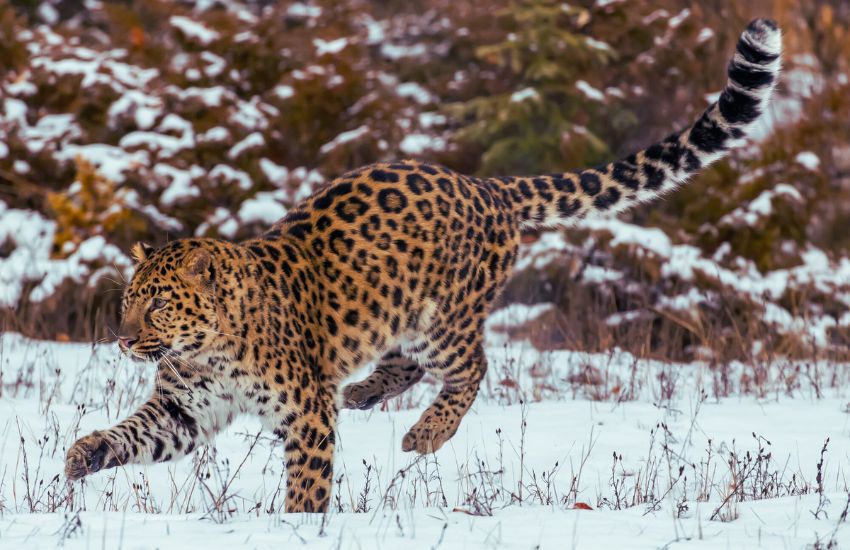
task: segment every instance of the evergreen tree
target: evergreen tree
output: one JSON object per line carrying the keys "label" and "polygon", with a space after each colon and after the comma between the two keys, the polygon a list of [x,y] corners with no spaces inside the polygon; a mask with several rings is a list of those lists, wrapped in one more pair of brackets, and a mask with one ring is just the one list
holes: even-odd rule
{"label": "evergreen tree", "polygon": [[507,28],[503,41],[477,48],[476,53],[481,60],[493,64],[497,69],[499,78],[510,86],[491,96],[479,97],[449,107],[449,112],[462,124],[453,137],[459,142],[474,145],[484,149],[480,171],[487,174],[528,173],[560,170],[600,162],[608,156],[608,145],[594,133],[590,123],[594,114],[604,109],[604,94],[583,81],[592,81],[593,75],[615,58],[615,52],[605,44],[582,34],[578,30],[589,18],[587,10],[551,0],[517,0],[497,13]]}

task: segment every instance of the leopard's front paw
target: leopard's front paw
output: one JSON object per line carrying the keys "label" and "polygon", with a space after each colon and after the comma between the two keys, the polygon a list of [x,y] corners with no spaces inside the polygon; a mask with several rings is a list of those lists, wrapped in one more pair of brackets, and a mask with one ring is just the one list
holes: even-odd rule
{"label": "leopard's front paw", "polygon": [[65,464],[65,474],[68,479],[74,481],[105,468],[112,467],[118,465],[118,459],[112,445],[106,437],[98,431],[77,440],[67,452]]}

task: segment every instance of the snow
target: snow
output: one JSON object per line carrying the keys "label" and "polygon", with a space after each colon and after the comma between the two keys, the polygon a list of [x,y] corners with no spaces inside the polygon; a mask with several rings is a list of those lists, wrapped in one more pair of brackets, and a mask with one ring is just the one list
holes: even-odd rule
{"label": "snow", "polygon": [[711,39],[715,36],[715,32],[711,29],[706,27],[701,30],[697,37],[697,43],[701,44]]}
{"label": "snow", "polygon": [[776,184],[774,188],[765,190],[748,204],[738,208],[722,217],[717,224],[721,225],[754,227],[760,220],[770,216],[773,212],[773,200],[778,197],[783,197],[795,203],[802,203],[804,200],[797,189],[787,184]]}
{"label": "snow", "polygon": [[27,111],[26,103],[19,99],[8,97],[4,99],[4,119],[15,124],[20,127],[27,127],[26,115]]}
{"label": "snow", "polygon": [[325,178],[315,169],[309,170],[304,167],[297,167],[290,172],[291,177],[290,181],[297,182],[301,182],[292,198],[295,203],[299,202],[310,196],[315,190],[317,186],[325,183]]}
{"label": "snow", "polygon": [[155,166],[153,171],[156,176],[167,181],[165,188],[160,197],[160,202],[163,206],[171,207],[186,201],[200,196],[200,189],[192,183],[194,179],[202,177],[204,173],[203,169],[198,166],[192,166],[190,170],[180,169],[166,164],[160,163]]}
{"label": "snow", "polygon": [[79,127],[74,120],[73,115],[67,114],[54,114],[41,117],[34,126],[20,128],[19,132],[21,140],[25,142],[27,148],[32,154],[42,151],[50,144],[54,144],[56,148],[66,145],[71,140],[80,137],[82,133]]}
{"label": "snow", "polygon": [[325,66],[315,65],[310,65],[305,70],[297,69],[291,72],[291,76],[297,80],[307,80],[316,76],[324,76],[328,74],[328,70]]}
{"label": "snow", "polygon": [[246,200],[240,206],[237,216],[243,225],[257,223],[268,226],[274,224],[286,215],[287,210],[278,200],[275,193],[271,192],[259,192],[254,197]]}
{"label": "snow", "polygon": [[[838,519],[847,500],[844,478],[850,454],[846,386],[849,365],[820,363],[821,376],[838,376],[838,384],[816,391],[803,380],[788,392],[768,368],[767,395],[751,395],[736,386],[729,397],[709,397],[713,372],[706,363],[675,364],[637,359],[626,353],[539,352],[524,342],[488,339],[489,372],[484,388],[453,439],[434,456],[420,459],[400,451],[400,436],[414,423],[436,389],[423,380],[408,399],[396,398],[384,409],[341,412],[338,426],[332,510],[327,516],[281,513],[280,487],[283,481],[282,444],[263,432],[252,452],[248,448],[260,430],[257,420],[243,416],[217,438],[214,446],[174,463],[125,467],[95,474],[75,486],[73,505],[66,502],[62,466],[64,450],[79,435],[109,426],[132,411],[151,390],[153,366],[135,364],[120,356],[116,345],[40,343],[8,333],[0,335],[5,391],[0,407],[0,500],[5,504],[0,526],[4,548],[90,548],[94,544],[113,548],[260,547],[292,543],[307,548],[565,548],[751,548],[798,548],[833,539],[836,548],[850,544],[850,531]],[[823,473],[825,513],[815,516],[820,497],[813,492],[821,448],[828,437]],[[494,312],[499,322],[547,309],[546,305]],[[745,500],[722,505],[733,479],[741,483]],[[745,380],[743,365],[730,365],[732,380]],[[757,456],[760,475],[740,475]],[[547,386],[577,384],[572,392],[553,393]],[[224,494],[228,504],[219,514],[211,501]],[[673,382],[673,395],[661,395],[662,379]],[[499,383],[507,372],[515,377],[516,387]],[[728,520],[711,519],[717,509]]]}
{"label": "snow", "polygon": [[623,280],[624,274],[618,271],[600,266],[588,265],[584,267],[582,274],[582,280],[590,283],[603,284],[609,282]]}
{"label": "snow", "polygon": [[[101,84],[109,87],[119,94],[130,88],[139,88],[145,85],[159,74],[158,69],[143,69],[117,60],[127,56],[127,51],[119,49],[99,52],[77,47],[73,49],[72,53],[59,60],[44,56],[36,56],[31,59],[32,67],[59,76],[73,75],[82,77],[80,85],[85,88]],[[64,40],[56,34],[57,39],[60,43]]]}
{"label": "snow", "polygon": [[595,230],[607,229],[614,235],[611,243],[611,247],[624,246],[633,246],[661,257],[669,257],[672,252],[672,244],[668,236],[658,228],[647,228],[626,223],[615,219],[610,220],[590,220],[580,223],[582,227]]}
{"label": "snow", "polygon": [[217,207],[209,218],[198,226],[195,231],[195,236],[204,236],[211,228],[215,228],[221,236],[231,239],[235,236],[238,229],[238,223],[233,217],[228,209],[221,207]]}
{"label": "snow", "polygon": [[[123,136],[119,142],[120,147],[124,149],[143,148],[151,151],[155,151],[158,159],[167,159],[173,157],[183,150],[194,147],[196,143],[194,131],[191,123],[174,113],[166,115],[154,131],[134,131]],[[178,132],[179,136],[170,135],[162,132]]]}
{"label": "snow", "polygon": [[253,149],[259,148],[265,146],[265,140],[261,132],[253,132],[234,145],[232,147],[227,154],[229,158],[234,160],[239,158],[244,153]]}
{"label": "snow", "polygon": [[238,100],[236,106],[229,119],[233,123],[241,126],[249,131],[264,130],[268,128],[269,124],[267,117],[262,108],[271,108],[267,105],[263,105],[260,98],[255,96],[249,101]]}
{"label": "snow", "polygon": [[[497,510],[491,518],[470,516],[461,510],[438,513],[419,512],[397,517],[393,514],[336,514],[323,521],[309,516],[242,518],[221,524],[204,521],[200,514],[170,514],[156,515],[86,512],[67,518],[60,514],[41,516],[15,516],[0,523],[13,543],[26,547],[52,546],[76,518],[83,527],[62,542],[69,550],[90,548],[92,541],[122,541],[116,547],[178,549],[187,547],[220,548],[246,547],[269,548],[287,544],[309,549],[334,547],[345,550],[369,547],[417,549],[506,548],[558,548],[603,548],[658,549],[672,542],[675,548],[727,549],[734,540],[753,547],[765,545],[770,548],[796,548],[814,542],[816,533],[828,538],[831,528],[827,520],[815,520],[807,510],[816,508],[817,499],[810,497],[788,497],[779,502],[763,501],[741,506],[741,520],[731,524],[706,524],[693,517],[675,520],[670,517],[643,517],[643,510],[615,511],[556,510],[546,506],[533,506],[511,510]],[[833,493],[828,510],[834,518],[840,514],[842,495]],[[846,544],[847,536],[840,530],[837,535],[839,541]],[[761,523],[777,528],[768,531]]]}
{"label": "snow", "polygon": [[341,52],[349,43],[347,38],[343,37],[334,40],[326,41],[318,38],[313,40],[313,42],[317,55],[334,54]]}
{"label": "snow", "polygon": [[234,238],[238,229],[238,224],[234,218],[230,218],[221,223],[217,228],[219,233],[224,237],[230,239]]}
{"label": "snow", "polygon": [[405,136],[399,145],[399,149],[406,154],[411,155],[418,155],[423,153],[428,150],[436,151],[446,148],[446,143],[444,139],[420,133],[412,133]]}
{"label": "snow", "polygon": [[817,172],[820,165],[820,158],[814,153],[810,151],[805,151],[797,154],[794,161],[811,171]]}
{"label": "snow", "polygon": [[107,113],[108,117],[108,122],[111,127],[115,127],[121,118],[128,115],[132,117],[137,127],[143,130],[147,130],[151,128],[162,114],[163,110],[162,100],[144,93],[138,90],[131,90],[123,94],[119,99],[112,103]]}
{"label": "snow", "polygon": [[123,188],[118,190],[118,196],[127,207],[138,211],[153,221],[158,228],[170,233],[182,232],[184,228],[183,223],[173,217],[164,214],[158,210],[156,206],[140,199],[138,191],[131,189],[125,189]]}
{"label": "snow", "polygon": [[343,145],[357,140],[364,136],[368,135],[370,128],[366,125],[362,125],[355,129],[343,132],[327,143],[323,144],[320,148],[320,154],[326,154]]}
{"label": "snow", "polygon": [[233,40],[237,43],[257,43],[259,37],[252,31],[248,30],[237,33],[233,36]]}
{"label": "snow", "polygon": [[92,164],[102,176],[113,182],[120,183],[125,179],[125,172],[137,171],[140,167],[149,165],[150,160],[147,151],[141,150],[133,152],[128,152],[122,148],[106,144],[95,143],[84,145],[69,144],[55,154],[57,160],[69,162],[79,156]]}
{"label": "snow", "polygon": [[565,241],[564,236],[561,232],[546,232],[541,234],[539,239],[530,246],[520,248],[520,256],[515,267],[515,272],[520,272],[531,267],[535,269],[542,269],[551,262],[563,258],[566,252],[572,251],[573,247]]}
{"label": "snow", "polygon": [[230,131],[226,127],[220,126],[216,126],[199,135],[198,134],[197,139],[199,143],[206,143],[225,142],[231,139]]}
{"label": "snow", "polygon": [[507,327],[521,325],[535,319],[544,313],[553,310],[554,305],[549,303],[545,303],[530,305],[516,303],[511,304],[492,313],[488,318],[488,325],[491,327]]}
{"label": "snow", "polygon": [[120,147],[124,149],[141,148],[157,152],[157,157],[163,159],[172,157],[182,150],[191,147],[194,143],[193,138],[185,139],[167,135],[156,132],[144,131],[137,131],[126,134],[119,142]]}
{"label": "snow", "polygon": [[685,8],[675,16],[669,19],[668,24],[671,29],[674,29],[681,25],[690,15],[690,9]]}
{"label": "snow", "polygon": [[434,101],[433,95],[426,89],[418,83],[411,82],[407,82],[398,85],[396,89],[397,94],[402,97],[409,97],[413,99],[418,103],[423,105]]}
{"label": "snow", "polygon": [[[72,114],[45,114],[38,119],[34,125],[28,124],[26,103],[19,99],[7,97],[3,104],[3,110],[5,114],[6,131],[16,134],[25,145],[28,151],[33,154],[48,150],[56,151],[64,147],[71,141],[79,138],[82,133]],[[4,131],[0,129],[0,135],[3,135]]]}
{"label": "snow", "polygon": [[278,85],[273,90],[275,94],[279,99],[283,100],[288,99],[294,96],[295,92],[293,87],[288,85]]}
{"label": "snow", "polygon": [[381,54],[388,59],[395,61],[409,57],[415,57],[424,55],[427,52],[426,45],[421,43],[408,46],[393,44],[385,41],[381,46]]}
{"label": "snow", "polygon": [[[823,251],[809,247],[801,253],[802,263],[793,267],[761,273],[753,262],[737,257],[735,269],[719,264],[718,259],[705,257],[698,247],[687,244],[675,244],[660,229],[640,227],[616,219],[604,220],[588,220],[578,223],[579,227],[610,234],[610,248],[624,247],[638,258],[651,257],[659,259],[661,276],[694,282],[697,278],[726,288],[767,308],[773,308],[771,315],[781,333],[804,335],[817,345],[829,345],[828,328],[835,325],[836,319],[825,312],[814,321],[794,316],[781,305],[782,298],[788,290],[804,291],[808,285],[823,293],[840,297],[847,292],[850,279],[850,259],[845,258],[832,262]],[[798,191],[790,185],[780,184],[773,189],[765,191],[744,210],[739,209],[729,215],[746,222],[752,221],[748,216],[765,216],[771,211],[773,201],[779,195],[795,202],[801,198]],[[517,266],[518,270],[533,265],[538,269],[559,256],[559,249],[568,249],[569,245],[555,236],[543,238],[532,246],[527,254],[521,254]],[[734,219],[730,218],[723,223],[731,223]]]}
{"label": "snow", "polygon": [[652,12],[646,16],[644,16],[641,20],[644,25],[649,25],[661,18],[669,18],[669,12],[664,9],[657,9]]}
{"label": "snow", "polygon": [[51,251],[57,224],[32,211],[9,208],[0,201],[0,245],[8,243],[15,245],[7,257],[0,257],[0,306],[14,308],[18,305],[27,286],[32,287],[27,296],[31,302],[39,302],[50,297],[58,285],[69,279],[78,283],[85,281],[90,285],[97,283],[100,277],[90,277],[99,263],[112,267],[111,273],[114,277],[117,271],[122,276],[128,275],[127,269],[131,266],[130,260],[115,245],[109,244],[100,236],[91,237],[83,242],[65,259],[51,259]]}
{"label": "snow", "polygon": [[384,23],[374,20],[370,15],[365,15],[360,18],[362,23],[366,26],[367,32],[367,44],[374,45],[384,42],[385,38]]}
{"label": "snow", "polygon": [[320,7],[298,2],[289,6],[286,13],[290,16],[298,18],[316,18],[321,16],[322,10]]}
{"label": "snow", "polygon": [[227,63],[224,58],[211,52],[205,51],[201,53],[201,58],[206,64],[203,70],[204,74],[208,77],[213,78],[217,77],[223,73],[227,67]]}
{"label": "snow", "polygon": [[513,93],[510,98],[511,102],[516,103],[520,103],[526,100],[531,99],[537,99],[539,96],[538,92],[532,87],[528,87]]}
{"label": "snow", "polygon": [[223,105],[225,101],[235,98],[233,92],[222,86],[217,86],[206,88],[193,87],[183,88],[178,88],[175,86],[169,86],[167,91],[181,101],[193,100],[194,99],[201,101],[206,107],[218,107]]}
{"label": "snow", "polygon": [[33,96],[37,91],[37,86],[28,79],[30,75],[26,73],[17,80],[10,82],[5,82],[3,85],[7,93],[12,96]]}
{"label": "snow", "polygon": [[42,2],[39,6],[37,10],[38,15],[48,24],[54,24],[58,21],[59,17],[59,13],[54,6],[46,2]]}
{"label": "snow", "polygon": [[24,285],[30,281],[36,281],[45,276],[48,270],[49,252],[55,230],[55,222],[46,219],[34,212],[7,208],[6,203],[0,202],[0,243],[5,245],[11,243],[17,245],[7,257],[0,257],[0,305],[7,307],[15,307],[20,299]]}
{"label": "snow", "polygon": [[[112,60],[106,60],[103,64],[105,68],[109,69],[115,79],[128,88],[140,88],[146,85],[160,74],[156,68],[143,68]],[[122,56],[127,54],[125,51],[121,50]]]}
{"label": "snow", "polygon": [[287,167],[279,165],[266,158],[261,158],[259,162],[260,168],[269,181],[277,187],[281,187],[289,181],[289,171]]}
{"label": "snow", "polygon": [[695,288],[690,288],[686,294],[680,294],[673,297],[663,296],[659,297],[658,305],[663,308],[676,311],[689,312],[696,312],[698,306],[702,304],[710,303],[708,296]]}
{"label": "snow", "polygon": [[596,101],[604,102],[605,98],[604,93],[590,85],[586,81],[582,80],[578,80],[575,84],[576,88],[589,99]]}
{"label": "snow", "polygon": [[[585,37],[584,39],[586,44],[591,47],[598,50],[603,51],[613,51],[610,45],[602,41],[595,39],[591,37]],[[619,0],[617,1],[623,1]]]}
{"label": "snow", "polygon": [[203,46],[207,46],[220,38],[220,34],[217,32],[208,28],[202,24],[184,16],[171,16],[169,20],[170,24],[177,29],[188,38],[193,40]]}
{"label": "snow", "polygon": [[446,124],[447,120],[446,116],[437,112],[424,112],[419,114],[418,120],[421,127],[426,129],[434,126]]}
{"label": "snow", "polygon": [[228,165],[222,164],[217,164],[209,173],[210,178],[219,182],[236,183],[239,189],[246,190],[250,189],[252,187],[253,183],[248,174],[241,170],[235,169]]}
{"label": "snow", "polygon": [[633,322],[647,317],[647,313],[640,310],[634,310],[632,311],[613,313],[606,318],[606,325],[611,326],[618,326],[627,322]]}

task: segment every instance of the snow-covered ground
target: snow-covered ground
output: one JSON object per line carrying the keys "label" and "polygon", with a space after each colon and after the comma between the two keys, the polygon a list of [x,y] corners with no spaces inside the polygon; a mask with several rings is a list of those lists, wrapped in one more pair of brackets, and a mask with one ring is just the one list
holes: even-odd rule
{"label": "snow-covered ground", "polygon": [[795,548],[850,544],[850,526],[845,526],[850,436],[846,365],[780,362],[762,366],[730,365],[718,372],[718,366],[639,360],[621,351],[601,356],[563,351],[540,353],[522,342],[505,341],[493,327],[538,314],[541,308],[514,307],[494,314],[489,335],[490,367],[486,387],[455,437],[434,456],[419,458],[400,452],[401,439],[436,389],[426,380],[408,394],[372,411],[341,412],[332,511],[326,516],[282,513],[283,490],[282,445],[250,418],[240,419],[210,447],[174,464],[118,468],[69,486],[62,477],[64,450],[78,435],[113,424],[145,399],[151,390],[153,369],[123,360],[115,346],[33,342],[14,334],[0,334],[0,548],[264,548],[282,544],[321,548],[701,548]]}

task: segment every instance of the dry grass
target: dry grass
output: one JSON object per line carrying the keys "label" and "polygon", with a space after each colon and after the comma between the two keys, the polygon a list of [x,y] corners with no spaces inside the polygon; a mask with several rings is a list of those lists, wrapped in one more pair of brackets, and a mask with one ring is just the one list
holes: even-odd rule
{"label": "dry grass", "polygon": [[[678,361],[706,360],[720,365],[738,361],[754,365],[770,363],[779,358],[787,357],[812,363],[850,361],[845,331],[840,327],[831,328],[829,343],[817,343],[808,333],[808,325],[797,331],[782,329],[765,317],[765,303],[717,285],[714,281],[686,281],[660,276],[662,260],[621,250],[614,254],[604,251],[580,252],[589,235],[584,232],[567,232],[566,237],[576,248],[565,251],[541,268],[528,268],[516,274],[506,287],[501,303],[552,303],[557,307],[524,326],[512,327],[506,333],[515,338],[528,339],[539,349],[567,349],[601,353],[618,347],[642,358]],[[778,302],[794,318],[805,319],[814,327],[819,319],[811,314],[813,304],[822,304],[819,309],[837,319],[846,308],[839,297],[810,286],[800,285]],[[692,289],[711,297],[710,301],[685,310],[677,310],[664,302],[672,297],[687,296]],[[589,268],[603,268],[622,275],[619,279],[601,282],[584,279],[582,275]]]}
{"label": "dry grass", "polygon": [[[578,463],[555,463],[541,470],[527,465],[526,429],[530,429],[525,398],[569,399],[582,394],[617,405],[625,399],[649,396],[660,398],[657,407],[685,397],[694,389],[662,366],[636,361],[630,369],[632,388],[626,389],[612,359],[611,370],[590,381],[579,372],[561,379],[557,369],[550,369],[547,376],[523,377],[516,374],[526,370],[546,371],[538,365],[514,365],[490,377],[515,376],[512,383],[489,384],[480,398],[485,402],[520,403],[519,438],[510,440],[498,428],[487,444],[499,450],[485,457],[475,454],[457,460],[457,479],[445,479],[436,456],[419,457],[392,473],[380,459],[363,460],[362,475],[349,472],[344,462],[336,472],[333,511],[400,514],[412,507],[450,507],[472,515],[492,515],[494,511],[513,506],[540,505],[567,508],[587,506],[617,510],[639,507],[648,513],[668,508],[677,517],[685,516],[696,502],[714,502],[711,520],[734,521],[738,503],[764,499],[850,489],[839,472],[827,472],[823,457],[829,450],[825,443],[819,462],[806,471],[791,471],[784,460],[773,455],[769,439],[753,433],[752,440],[719,445],[710,441],[699,459],[685,458],[703,403],[711,397],[701,390],[686,433],[674,433],[662,422],[647,431],[647,446],[638,469],[628,466],[622,453],[614,452],[609,479],[599,486],[595,501],[580,500],[580,488],[588,485],[583,476],[595,439],[593,435],[581,447]],[[67,530],[74,530],[79,510],[126,511],[146,513],[194,513],[220,523],[238,515],[278,514],[282,512],[285,483],[281,441],[256,433],[243,433],[244,453],[237,459],[220,457],[214,446],[204,446],[193,454],[191,473],[179,476],[169,467],[169,491],[154,490],[142,473],[132,478],[124,468],[106,472],[103,492],[95,495],[80,490],[86,484],[69,484],[46,465],[61,460],[67,447],[80,434],[80,418],[97,408],[113,421],[124,416],[143,399],[151,381],[147,374],[132,373],[105,349],[94,348],[83,369],[64,373],[61,358],[38,351],[34,344],[24,344],[23,361],[13,365],[0,346],[1,397],[37,403],[38,414],[47,419],[40,434],[29,431],[19,418],[12,419],[17,437],[6,444],[18,446],[15,459],[0,466],[0,512],[68,513]],[[844,375],[798,377],[792,395],[818,396],[848,382]],[[233,484],[248,460],[261,466],[263,485],[250,495],[235,489]],[[415,402],[409,397],[396,398],[386,405],[391,409],[402,409],[428,397],[427,385]],[[73,418],[62,417],[56,407],[60,405],[72,405],[76,411]],[[762,367],[780,371],[794,368],[791,361]],[[765,386],[757,393],[767,395],[777,390]],[[823,516],[823,503],[813,513],[817,519]],[[113,377],[103,382],[104,366]],[[775,373],[759,383],[778,379]],[[448,494],[460,495],[456,502]]]}

